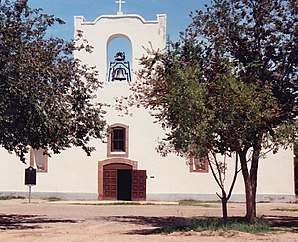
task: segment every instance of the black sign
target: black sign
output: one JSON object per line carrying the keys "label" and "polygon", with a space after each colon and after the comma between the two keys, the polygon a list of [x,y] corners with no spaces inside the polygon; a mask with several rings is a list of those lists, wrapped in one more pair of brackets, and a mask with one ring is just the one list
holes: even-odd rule
{"label": "black sign", "polygon": [[30,166],[29,168],[25,169],[25,185],[36,185],[36,169],[34,169],[34,168]]}

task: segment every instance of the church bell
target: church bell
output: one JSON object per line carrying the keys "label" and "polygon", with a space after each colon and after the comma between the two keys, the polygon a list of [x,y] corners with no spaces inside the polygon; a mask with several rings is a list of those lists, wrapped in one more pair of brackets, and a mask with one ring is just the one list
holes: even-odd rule
{"label": "church bell", "polygon": [[108,77],[108,81],[125,81],[130,82],[131,80],[130,67],[129,62],[125,60],[125,53],[123,52],[117,52],[114,58],[115,58],[115,61],[111,62],[110,61],[110,65]]}
{"label": "church bell", "polygon": [[126,74],[125,69],[120,67],[121,68],[117,68],[114,72],[115,72],[114,75],[113,80],[117,81],[121,81],[126,80],[126,76],[125,76]]}

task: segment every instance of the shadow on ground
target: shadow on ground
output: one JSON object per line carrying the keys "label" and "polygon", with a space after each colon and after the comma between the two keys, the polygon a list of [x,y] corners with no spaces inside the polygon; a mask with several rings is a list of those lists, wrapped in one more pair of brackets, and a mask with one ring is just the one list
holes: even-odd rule
{"label": "shadow on ground", "polygon": [[[207,218],[205,217],[186,218],[180,217],[156,217],[134,216],[110,216],[112,217],[107,217],[99,218],[106,221],[128,223],[137,225],[141,225],[153,227],[153,228],[134,230],[127,233],[129,234],[133,234],[146,235],[159,233],[160,229],[169,226],[173,228],[182,228],[186,225],[190,224],[193,219],[199,220]],[[282,216],[269,216],[265,217],[262,217],[270,223],[272,228],[280,230],[284,230],[288,232],[298,233],[298,217]],[[241,217],[237,219],[242,219]],[[217,218],[220,219],[222,218]]]}
{"label": "shadow on ground", "polygon": [[291,232],[296,233],[298,233],[298,217],[286,216],[264,216],[264,220],[265,219],[271,222],[271,226],[280,229],[284,229]]}
{"label": "shadow on ground", "polygon": [[181,225],[187,223],[188,219],[190,218],[176,217],[156,217],[136,216],[112,216],[108,217],[100,218],[106,220],[104,221],[117,222],[128,223],[138,225],[142,225],[146,226],[155,227],[153,228],[129,231],[128,234],[136,234],[143,235],[156,234],[157,229],[160,228],[164,227],[170,224],[173,225]]}
{"label": "shadow on ground", "polygon": [[38,229],[43,228],[44,224],[63,223],[76,223],[79,222],[75,220],[63,219],[49,219],[44,216],[36,215],[26,215],[6,214],[0,214],[0,230],[19,230],[34,229]]}

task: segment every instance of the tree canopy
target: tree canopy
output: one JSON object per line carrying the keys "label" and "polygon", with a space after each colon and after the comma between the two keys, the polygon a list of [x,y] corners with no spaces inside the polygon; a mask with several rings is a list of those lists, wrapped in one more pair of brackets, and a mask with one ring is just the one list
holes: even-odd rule
{"label": "tree canopy", "polygon": [[134,94],[133,103],[141,104],[151,110],[152,114],[160,121],[167,131],[167,136],[160,148],[165,153],[173,151],[187,156],[194,155],[204,156],[212,153],[227,154],[236,153],[241,163],[241,170],[244,180],[247,205],[247,220],[254,221],[256,217],[256,199],[257,177],[259,159],[266,150],[277,151],[280,146],[286,146],[293,141],[293,125],[297,116],[298,87],[297,74],[297,8],[293,0],[266,1],[262,0],[213,0],[210,6],[206,6],[206,11],[197,11],[191,15],[193,21],[181,36],[179,41],[170,44],[165,52],[148,50],[150,56],[142,58],[141,63],[145,66],[139,75],[141,81],[133,86]]}
{"label": "tree canopy", "polygon": [[[42,148],[52,150],[55,154],[67,147],[74,146],[82,147],[89,154],[94,148],[87,146],[91,138],[101,138],[105,123],[103,116],[102,105],[94,102],[94,91],[101,86],[97,78],[97,73],[94,68],[83,65],[73,55],[74,51],[91,51],[90,46],[86,43],[76,47],[74,41],[67,42],[60,38],[51,37],[47,30],[55,24],[63,24],[62,20],[53,16],[42,13],[40,9],[30,9],[26,0],[20,0],[14,1],[6,0],[0,2],[0,143],[7,151],[15,151],[24,162],[24,156],[30,146],[37,149]],[[82,33],[78,33],[78,38],[82,38]]]}

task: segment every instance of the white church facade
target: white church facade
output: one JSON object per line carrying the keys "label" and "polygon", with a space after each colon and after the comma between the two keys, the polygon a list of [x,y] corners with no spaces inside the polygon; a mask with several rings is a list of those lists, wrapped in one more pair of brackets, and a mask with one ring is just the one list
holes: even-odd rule
{"label": "white church facade", "polygon": [[[132,115],[119,115],[115,108],[115,98],[129,95],[129,83],[136,80],[135,74],[141,67],[138,62],[141,57],[147,54],[145,49],[151,46],[155,49],[164,49],[166,45],[166,15],[160,13],[155,20],[149,21],[138,15],[123,14],[120,7],[118,14],[101,16],[91,22],[86,21],[81,15],[74,18],[75,31],[80,30],[93,48],[93,53],[77,52],[75,57],[80,59],[84,63],[96,67],[99,72],[99,77],[103,82],[103,87],[96,93],[98,102],[110,104],[105,117],[111,131],[105,143],[95,139],[91,145],[97,148],[89,158],[81,148],[67,149],[60,154],[49,157],[44,157],[38,152],[30,151],[27,164],[22,164],[14,154],[9,154],[4,149],[0,149],[2,170],[0,168],[0,195],[27,195],[28,187],[24,185],[24,170],[30,165],[37,169],[37,184],[32,189],[32,197],[60,197],[64,199],[75,199],[124,200],[177,200],[186,199],[209,200],[217,200],[216,192],[220,191],[206,163],[198,160],[191,161],[173,154],[163,157],[156,151],[157,144],[164,136],[164,132],[160,125],[154,122],[148,111],[140,108],[133,108]],[[293,153],[291,149],[281,150],[276,154],[267,154],[266,158],[260,160],[258,190],[258,201],[278,201],[287,202],[295,200],[294,185],[294,164]],[[123,80],[115,81],[111,76],[112,66],[108,60],[109,43],[120,37],[127,39],[131,44],[131,60],[129,67],[131,79],[126,76],[127,72],[118,72]],[[245,201],[243,180],[241,174],[239,174],[231,200],[238,201]],[[233,169],[230,169],[227,178],[227,186],[232,178]],[[115,59],[114,67],[118,63]],[[118,51],[122,51],[120,45]],[[120,56],[119,62],[123,61]]]}

